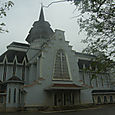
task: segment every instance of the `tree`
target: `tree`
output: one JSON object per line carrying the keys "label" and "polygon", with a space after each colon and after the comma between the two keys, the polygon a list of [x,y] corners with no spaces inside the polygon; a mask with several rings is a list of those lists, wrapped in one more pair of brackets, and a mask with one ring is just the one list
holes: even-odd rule
{"label": "tree", "polygon": [[74,1],[75,6],[76,4],[76,9],[79,14],[77,17],[78,18],[78,22],[80,26],[80,31],[84,31],[87,33],[87,37],[83,40],[83,42],[88,44],[86,48],[83,51],[83,52],[96,55],[95,61],[93,61],[92,66],[98,65],[98,68],[96,72],[96,73],[105,72],[111,71],[109,70],[115,70],[115,32],[115,0],[67,0],[70,1]]}
{"label": "tree", "polygon": [[74,0],[74,2],[77,8],[80,13],[79,20],[78,20],[80,27],[81,31],[85,30],[87,33],[87,38],[83,41],[86,43],[88,43],[88,45],[86,49],[84,50],[85,52],[93,54],[98,51],[101,52],[102,52],[109,57],[114,57],[115,59],[115,1],[113,0]]}
{"label": "tree", "polygon": [[[4,18],[2,17],[6,16],[6,14],[7,10],[8,10],[14,5],[12,1],[7,1],[3,0],[5,1],[0,0],[0,18]],[[2,28],[5,26],[6,26],[6,24],[0,21],[0,33],[7,32],[9,31],[6,30]]]}

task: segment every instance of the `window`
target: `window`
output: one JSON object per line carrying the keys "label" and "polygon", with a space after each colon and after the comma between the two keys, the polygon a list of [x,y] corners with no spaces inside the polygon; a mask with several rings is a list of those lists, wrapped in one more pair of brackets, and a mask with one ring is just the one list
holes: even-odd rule
{"label": "window", "polygon": [[22,79],[24,82],[25,78],[25,61],[22,68]]}
{"label": "window", "polygon": [[97,101],[98,104],[101,104],[101,100],[100,96],[98,96]]}
{"label": "window", "polygon": [[113,98],[114,97],[110,96],[110,103],[113,103]]}
{"label": "window", "polygon": [[58,50],[56,54],[55,65],[54,70],[54,74],[53,78],[56,79],[71,79],[69,78],[69,74],[68,67],[66,57],[64,52],[61,48],[60,50]]}
{"label": "window", "polygon": [[5,60],[4,66],[3,79],[4,82],[6,79],[7,66],[6,62]]}
{"label": "window", "polygon": [[104,96],[104,103],[107,103],[107,98],[108,97]]}
{"label": "window", "polygon": [[97,79],[99,78],[96,78],[96,87],[98,87],[98,80]]}
{"label": "window", "polygon": [[11,89],[9,87],[9,92],[8,99],[8,103],[10,103],[11,99]]}
{"label": "window", "polygon": [[14,103],[16,103],[16,87],[14,90]]}
{"label": "window", "polygon": [[21,97],[21,90],[19,88],[19,94],[18,92],[19,97],[18,95],[18,101],[20,105]]}
{"label": "window", "polygon": [[101,78],[102,88],[104,85],[104,81],[102,75]]}

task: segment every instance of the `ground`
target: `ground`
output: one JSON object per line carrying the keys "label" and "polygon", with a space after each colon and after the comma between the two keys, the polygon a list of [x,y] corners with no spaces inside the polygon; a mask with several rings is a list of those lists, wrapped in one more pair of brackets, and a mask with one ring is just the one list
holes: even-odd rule
{"label": "ground", "polygon": [[106,105],[102,106],[104,105],[99,105],[98,107],[92,108],[81,109],[76,111],[68,111],[54,112],[56,111],[52,112],[23,112],[9,113],[0,113],[0,115],[115,115],[115,104],[111,105]]}

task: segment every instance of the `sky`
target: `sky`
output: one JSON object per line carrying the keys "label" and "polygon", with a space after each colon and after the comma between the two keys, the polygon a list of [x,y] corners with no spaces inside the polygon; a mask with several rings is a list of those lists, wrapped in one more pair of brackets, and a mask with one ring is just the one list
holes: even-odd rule
{"label": "sky", "polygon": [[[38,20],[41,6],[41,3],[46,6],[52,2],[54,0],[11,0],[14,2],[14,6],[7,12],[7,16],[5,17],[1,20],[0,21],[2,21],[6,23],[6,27],[9,31],[8,33],[4,33],[0,34],[0,55],[7,50],[6,47],[7,46],[11,43],[15,41],[16,42],[27,43],[25,40],[34,22]],[[49,7],[44,9],[45,20],[49,22],[53,30],[58,29],[65,31],[65,37],[66,41],[70,41],[70,45],[73,46],[73,50],[77,50],[75,51],[80,52],[85,48],[85,46],[82,42],[81,44],[81,40],[85,38],[86,34],[82,32],[81,34],[78,34],[79,30],[79,26],[77,22],[77,18],[74,17],[77,15],[78,15],[77,9],[74,13],[75,7],[76,9],[75,5],[70,2],[61,2],[59,3],[53,4]]]}

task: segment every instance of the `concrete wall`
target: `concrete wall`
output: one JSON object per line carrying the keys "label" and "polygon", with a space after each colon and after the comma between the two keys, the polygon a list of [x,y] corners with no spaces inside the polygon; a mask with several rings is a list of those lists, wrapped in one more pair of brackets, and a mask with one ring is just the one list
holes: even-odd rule
{"label": "concrete wall", "polygon": [[92,91],[91,89],[83,89],[85,90],[81,90],[80,99],[81,97],[81,104],[84,104],[93,103],[92,96],[91,90]]}

